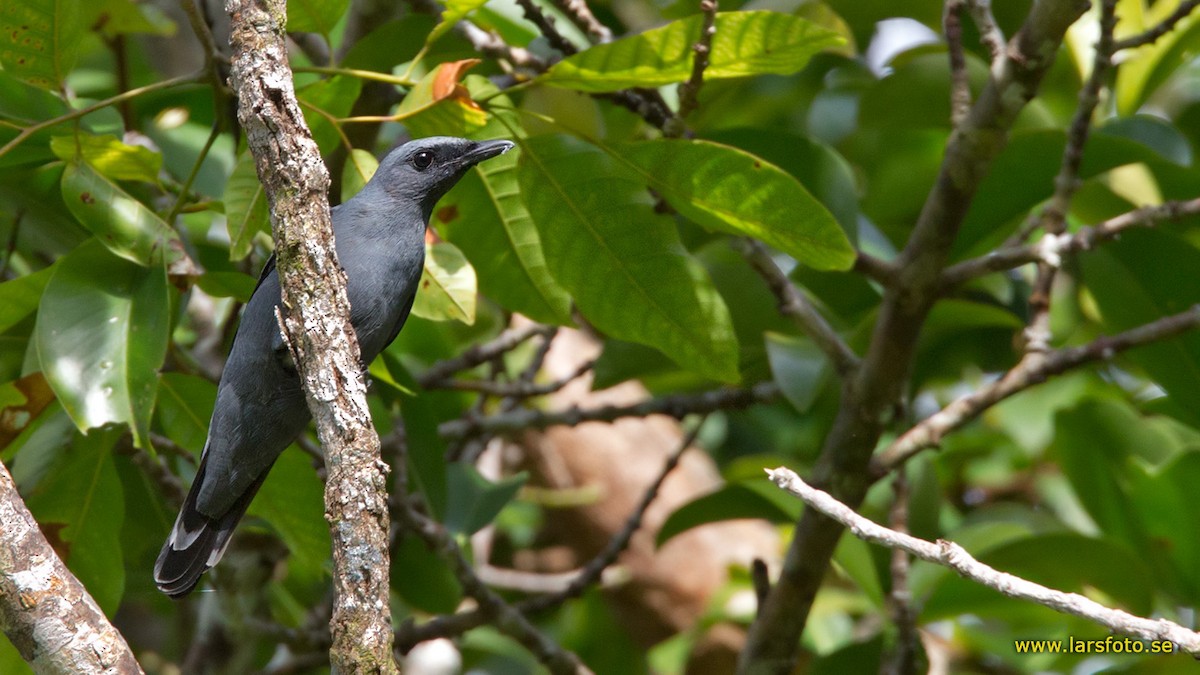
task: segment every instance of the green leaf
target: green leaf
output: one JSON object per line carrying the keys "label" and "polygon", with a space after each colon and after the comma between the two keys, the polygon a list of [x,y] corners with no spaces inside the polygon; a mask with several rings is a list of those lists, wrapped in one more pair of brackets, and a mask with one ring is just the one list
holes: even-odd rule
{"label": "green leaf", "polygon": [[173,372],[168,372],[161,375],[155,412],[165,436],[198,457],[206,442],[209,424],[218,391],[213,383],[202,377]]}
{"label": "green leaf", "polygon": [[458,136],[468,136],[483,128],[488,120],[487,113],[472,99],[469,91],[460,81],[468,70],[480,62],[476,59],[464,59],[440,64],[423,77],[405,96],[396,111],[394,119],[401,121],[414,137],[422,137],[439,135]]}
{"label": "green leaf", "polygon": [[460,251],[452,243],[439,242],[426,245],[425,263],[417,294],[412,309],[413,315],[432,320],[457,320],[469,325],[474,323],[476,304],[476,284],[475,271]]}
{"label": "green leaf", "polygon": [[341,64],[345,68],[390,73],[397,65],[410,61],[418,52],[426,37],[435,25],[435,19],[429,15],[408,13],[404,18],[382,24],[354,43],[350,48]]}
{"label": "green leaf", "polygon": [[349,0],[287,0],[287,31],[292,32],[315,32],[326,36],[330,36],[349,6]]}
{"label": "green leaf", "polygon": [[81,19],[82,9],[81,0],[13,0],[0,3],[0,65],[4,70],[29,83],[44,88],[59,88],[76,61],[84,29]]}
{"label": "green leaf", "polygon": [[296,91],[306,121],[314,138],[323,154],[328,154],[342,141],[339,131],[328,117],[339,119],[348,115],[361,90],[362,80],[356,77],[342,76],[335,76],[327,79],[319,80]]}
{"label": "green leaf", "polygon": [[159,172],[162,168],[162,155],[144,147],[127,145],[114,136],[98,136],[82,133],[70,136],[56,136],[51,139],[50,146],[55,155],[69,163],[81,158],[99,173],[109,179],[142,181],[157,184]]}
{"label": "green leaf", "polygon": [[169,264],[187,257],[178,234],[150,209],[86,163],[68,162],[64,170],[61,184],[62,194],[67,207],[81,224],[96,235],[96,239],[118,256],[145,266],[151,266],[165,258]]}
{"label": "green leaf", "polygon": [[788,523],[797,521],[804,503],[776,487],[764,478],[727,484],[676,509],[663,524],[656,536],[656,542],[659,547],[675,536],[692,528],[712,522],[746,518],[764,519],[774,523]]}
{"label": "green leaf", "polygon": [[40,301],[36,337],[37,351],[43,372],[77,427],[83,431],[113,423],[129,424],[137,447],[149,447],[148,428],[157,385],[157,374],[166,353],[171,307],[165,266],[142,267],[114,256],[93,238],[60,259]]}
{"label": "green leaf", "polygon": [[737,381],[737,343],[728,311],[702,267],[684,250],[671,220],[655,214],[644,186],[626,179],[628,170],[617,166],[615,160],[597,148],[567,136],[543,136],[520,141],[522,149],[518,177],[522,195],[538,229],[552,275],[573,295],[581,312],[599,329],[614,337],[653,346],[684,367],[722,381]]}
{"label": "green leaf", "polygon": [[227,227],[230,239],[230,260],[242,260],[252,251],[254,237],[261,232],[269,232],[270,228],[267,199],[257,175],[254,158],[250,152],[244,152],[239,158],[228,180],[223,198],[225,205]]}
{"label": "green leaf", "polygon": [[108,616],[114,615],[124,592],[125,576],[122,547],[118,545],[124,514],[124,491],[110,453],[118,434],[110,432],[78,437],[56,462],[53,468],[30,495],[27,504],[60,556]]}
{"label": "green leaf", "polygon": [[753,237],[776,248],[813,268],[827,270],[845,270],[852,266],[856,254],[838,223],[824,206],[810,195],[797,180],[777,167],[755,156],[732,147],[711,142],[694,140],[659,139],[617,146],[617,156],[635,165],[642,178],[684,216],[709,229]]}
{"label": "green leaf", "polygon": [[[539,79],[545,83],[590,92],[615,91],[632,87],[655,87],[686,80],[691,74],[694,53],[692,48],[699,38],[703,17],[696,15],[643,33],[593,47],[558,62]],[[842,44],[844,40],[837,34],[799,17],[770,11],[718,12],[709,65],[704,78],[711,80],[766,74],[790,74],[802,69],[813,55],[824,49]]]}
{"label": "green leaf", "polygon": [[429,34],[426,40],[427,45],[433,43],[473,11],[486,4],[488,0],[446,0],[445,4],[446,8],[440,21]]}
{"label": "green leaf", "polygon": [[[1168,78],[1194,59],[1197,43],[1200,39],[1200,14],[1193,12],[1176,24],[1174,29],[1150,43],[1133,50],[1125,50],[1121,66],[1116,73],[1115,94],[1118,112],[1123,115],[1129,115],[1138,111],[1146,101]],[[1147,30],[1160,22],[1179,7],[1179,3],[1161,2],[1150,4],[1140,22],[1134,22],[1132,17],[1122,12],[1120,27],[1123,36]]]}
{"label": "green leaf", "polygon": [[21,81],[8,72],[0,71],[0,116],[24,124],[32,124],[61,116],[69,110],[68,106],[58,97],[44,90]]}
{"label": "green leaf", "polygon": [[771,332],[765,334],[766,350],[773,378],[778,385],[785,398],[801,413],[807,412],[821,391],[824,381],[830,370],[828,360],[823,352],[809,340]]}
{"label": "green leaf", "polygon": [[249,507],[248,512],[267,521],[280,536],[290,551],[289,574],[297,576],[304,582],[320,581],[325,572],[331,549],[329,527],[324,517],[324,491],[323,484],[306,455],[294,449],[289,449],[282,454],[272,468],[259,493]]}
{"label": "green leaf", "polygon": [[40,271],[5,282],[0,283],[0,333],[3,333],[24,319],[36,309],[44,289],[53,273],[54,265]]}
{"label": "green leaf", "polygon": [[405,602],[428,613],[453,613],[460,603],[462,593],[457,579],[443,558],[426,546],[422,540],[411,534],[402,534],[393,554],[393,569],[400,572],[391,575],[391,586]]}
{"label": "green leaf", "polygon": [[[460,248],[475,267],[483,294],[494,299],[506,308],[524,314],[537,321],[564,324],[569,321],[570,297],[549,273],[538,232],[521,198],[517,170],[519,151],[511,151],[479,165],[464,177],[439,205],[434,214],[433,223],[440,235]],[[493,138],[505,136],[498,123],[490,124],[479,135]]]}
{"label": "green leaf", "polygon": [[444,524],[450,532],[470,536],[490,523],[502,509],[513,499],[529,476],[523,472],[495,483],[482,476],[474,466],[455,461],[447,466],[447,490],[448,504]]}
{"label": "green leaf", "polygon": [[356,148],[351,150],[343,170],[342,181],[342,202],[347,201],[360,191],[373,176],[379,165],[378,161],[373,154],[365,150]]}

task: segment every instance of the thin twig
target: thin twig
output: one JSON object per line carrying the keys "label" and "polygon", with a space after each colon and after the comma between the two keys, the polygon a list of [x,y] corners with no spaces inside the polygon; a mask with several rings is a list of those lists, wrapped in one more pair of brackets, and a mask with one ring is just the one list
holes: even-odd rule
{"label": "thin twig", "polygon": [[556,392],[588,372],[595,364],[595,360],[589,360],[582,363],[572,372],[566,376],[551,382],[540,384],[522,381],[510,382],[500,382],[493,380],[443,380],[433,384],[428,388],[478,392],[490,396],[524,398],[543,396]]}
{"label": "thin twig", "polygon": [[763,244],[754,240],[744,238],[735,241],[735,245],[754,269],[766,282],[777,299],[780,313],[796,323],[830,359],[837,373],[845,378],[859,366],[859,358],[841,338],[825,319],[778,267]]}
{"label": "thin twig", "polygon": [[152,83],[147,85],[129,90],[85,107],[73,110],[57,117],[42,121],[25,128],[0,149],[0,158],[38,132],[61,123],[77,119],[96,111],[142,95],[186,84],[196,83],[205,77],[205,71],[199,72]]}
{"label": "thin twig", "polygon": [[1085,345],[1048,352],[1030,352],[1001,378],[982,388],[951,403],[938,412],[921,421],[895,440],[872,461],[872,472],[877,478],[885,475],[922,450],[937,446],[947,433],[962,426],[1002,400],[1042,382],[1053,376],[1090,362],[1112,359],[1116,354],[1138,346],[1167,339],[1200,326],[1200,304],[1188,309],[1112,336],[1101,337]]}
{"label": "thin twig", "polygon": [[607,43],[613,39],[612,31],[602,23],[598,21],[584,0],[552,0],[552,2],[571,22],[588,35],[592,43]]}
{"label": "thin twig", "polygon": [[682,133],[683,121],[696,109],[699,92],[703,84],[704,73],[709,64],[713,39],[716,32],[715,22],[718,6],[716,0],[700,0],[700,8],[703,18],[699,38],[692,48],[694,54],[693,65],[690,78],[678,87],[679,102],[678,111],[675,117],[675,124],[670,125],[666,131],[671,131],[671,126],[677,125]]}
{"label": "thin twig", "polygon": [[775,400],[779,394],[778,386],[772,382],[762,382],[748,388],[713,390],[696,394],[682,394],[647,400],[636,404],[620,406],[612,405],[589,409],[582,409],[576,406],[557,412],[523,409],[485,417],[469,417],[449,421],[439,425],[439,434],[446,439],[468,438],[481,434],[504,434],[559,425],[576,426],[585,422],[599,421],[608,422],[625,417],[642,417],[659,414],[681,419],[690,414],[702,414],[720,410],[743,409],[756,404]]}
{"label": "thin twig", "polygon": [[1060,265],[1062,256],[1092,249],[1101,243],[1114,239],[1123,231],[1139,227],[1151,227],[1160,223],[1178,220],[1187,216],[1200,215],[1200,197],[1189,201],[1170,201],[1160,205],[1139,208],[1089,227],[1084,227],[1075,233],[1056,236],[1048,235],[1036,244],[1006,247],[980,257],[964,261],[946,269],[943,274],[943,287],[947,291],[958,285],[987,274],[1008,270],[1033,262],[1044,262],[1056,266]]}
{"label": "thin twig", "polygon": [[988,48],[993,66],[1003,62],[1006,52],[1006,40],[1003,32],[998,25],[992,13],[990,0],[967,0],[966,5],[980,33],[980,40],[983,45]]}
{"label": "thin twig", "polygon": [[1161,22],[1145,32],[1117,41],[1114,46],[1114,52],[1138,47],[1155,42],[1161,37],[1171,31],[1181,21],[1189,16],[1200,4],[1200,0],[1184,0],[1173,13]]}
{"label": "thin twig", "polygon": [[1165,619],[1148,619],[1106,607],[1078,594],[1058,591],[997,570],[977,561],[962,547],[950,541],[929,542],[879,525],[862,516],[827,493],[809,486],[795,472],[783,467],[766,470],[769,477],[781,488],[803,500],[805,504],[840,523],[862,540],[889,548],[902,550],[920,559],[950,568],[962,576],[1012,598],[1034,602],[1060,612],[1095,622],[1119,633],[1145,640],[1167,640],[1189,654],[1200,654],[1200,634]]}
{"label": "thin twig", "polygon": [[215,142],[222,132],[224,116],[217,115],[213,123],[212,129],[205,143],[202,147],[189,173],[184,182],[180,187],[177,197],[165,219],[168,224],[173,226],[175,219],[179,214],[189,197],[191,188],[203,164]]}
{"label": "thin twig", "polygon": [[950,87],[951,125],[956,128],[966,117],[972,104],[967,67],[963,42],[962,16],[966,0],[946,0],[942,17],[944,34],[947,43],[950,68]]}
{"label": "thin twig", "polygon": [[541,34],[545,37],[550,46],[567,56],[577,53],[579,49],[561,34],[555,26],[553,20],[538,6],[531,0],[517,0],[517,4],[522,8],[525,18],[536,26]]}
{"label": "thin twig", "polygon": [[[880,669],[881,675],[912,675],[916,673],[920,642],[917,630],[916,615],[909,580],[911,557],[901,549],[893,549],[889,568],[891,573],[891,589],[887,598],[887,607],[897,633]],[[908,534],[908,515],[909,483],[903,472],[899,472],[893,485],[893,501],[889,516],[889,524],[894,531]]]}
{"label": "thin twig", "polygon": [[490,361],[514,349],[527,340],[537,335],[544,335],[556,328],[539,324],[531,324],[523,327],[508,329],[486,343],[475,345],[456,357],[436,363],[417,378],[418,383],[423,387],[434,388],[458,372],[474,368]]}

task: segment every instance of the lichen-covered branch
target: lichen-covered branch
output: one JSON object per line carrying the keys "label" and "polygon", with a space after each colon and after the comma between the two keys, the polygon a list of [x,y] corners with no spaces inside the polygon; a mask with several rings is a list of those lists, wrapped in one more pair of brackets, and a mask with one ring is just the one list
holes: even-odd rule
{"label": "lichen-covered branch", "polygon": [[113,627],[87,591],[60,560],[24,503],[6,467],[0,462],[0,627],[24,660],[38,673],[110,673],[116,675],[141,674],[142,670],[121,634]]}
{"label": "lichen-covered branch", "polygon": [[228,0],[226,7],[232,19],[232,82],[240,98],[238,115],[270,203],[287,336],[298,356],[297,365],[327,458],[326,519],[330,521],[333,547],[335,602],[330,625],[332,637],[330,661],[342,673],[395,673],[389,606],[389,562],[386,481],[387,465],[381,462],[379,440],[370,420],[357,340],[351,322],[343,272],[335,257],[327,196],[329,177],[295,98],[284,32],[286,5],[283,0]]}

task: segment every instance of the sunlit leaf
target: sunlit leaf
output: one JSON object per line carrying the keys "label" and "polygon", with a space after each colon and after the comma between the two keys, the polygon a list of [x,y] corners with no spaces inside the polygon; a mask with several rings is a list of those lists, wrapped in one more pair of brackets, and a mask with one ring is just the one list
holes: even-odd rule
{"label": "sunlit leaf", "polygon": [[450,243],[439,242],[426,246],[425,265],[412,311],[414,315],[431,320],[455,320],[470,324],[474,323],[476,303],[476,282],[475,271],[460,251]]}
{"label": "sunlit leaf", "polygon": [[460,81],[466,71],[479,63],[479,59],[466,59],[440,64],[419,81],[407,94],[395,113],[395,119],[404,123],[414,137],[441,135],[466,136],[482,128],[487,123],[487,113],[472,99],[468,90]]}
{"label": "sunlit leaf", "polygon": [[426,40],[426,44],[433,43],[473,11],[486,4],[487,0],[446,0],[445,4],[446,8],[440,21],[429,34]]}
{"label": "sunlit leaf", "polygon": [[[1200,35],[1200,14],[1194,11],[1175,25],[1174,29],[1150,43],[1133,50],[1122,51],[1121,67],[1116,71],[1115,96],[1119,113],[1127,116],[1136,113],[1161,84],[1185,64],[1194,60]],[[1147,30],[1161,21],[1178,8],[1179,2],[1138,3],[1145,7],[1145,15],[1136,18],[1124,12],[1119,15],[1118,35],[1125,37]]]}
{"label": "sunlit leaf", "polygon": [[356,148],[351,150],[343,170],[342,179],[342,202],[347,201],[361,190],[374,174],[378,167],[379,163],[375,156],[365,150]]}
{"label": "sunlit leaf", "polygon": [[79,429],[83,431],[113,423],[129,424],[138,447],[148,447],[148,428],[157,385],[157,372],[165,358],[170,314],[170,301],[166,272],[162,264],[145,268],[113,255],[94,238],[60,259],[42,297],[39,308],[36,338],[41,367],[60,401]]}
{"label": "sunlit leaf", "polygon": [[704,141],[660,139],[616,146],[617,156],[635,165],[643,179],[683,215],[708,228],[758,239],[814,268],[844,270],[853,264],[855,252],[838,223],[824,206],[810,195],[795,178],[761,159],[732,147]]}
{"label": "sunlit leaf", "polygon": [[58,157],[69,162],[81,158],[99,173],[112,180],[130,180],[157,183],[162,166],[162,155],[144,147],[125,144],[113,136],[102,136],[80,133],[72,136],[56,136],[51,139],[51,149]]}
{"label": "sunlit leaf", "polygon": [[239,158],[227,182],[224,197],[227,227],[230,239],[230,259],[240,260],[246,257],[252,251],[254,237],[261,232],[268,232],[270,228],[268,207],[265,193],[258,179],[254,159],[250,152],[244,152]]}
{"label": "sunlit leaf", "polygon": [[522,141],[518,176],[523,198],[537,226],[552,275],[572,294],[581,312],[601,330],[615,337],[653,346],[686,368],[719,380],[737,381],[737,343],[728,311],[702,267],[682,247],[672,221],[654,213],[644,185],[627,179],[628,171],[600,149],[566,136],[541,136]]}
{"label": "sunlit leaf", "polygon": [[45,88],[58,88],[74,65],[85,27],[82,22],[82,0],[22,0],[0,2],[0,65],[7,72],[31,84]]}
{"label": "sunlit leaf", "polygon": [[[653,87],[683,81],[690,76],[694,54],[692,49],[701,32],[702,16],[696,15],[643,33],[593,47],[556,63],[540,80],[546,83],[591,92],[614,91],[631,87]],[[795,16],[770,11],[719,12],[717,18],[709,65],[705,72],[705,79],[719,79],[764,74],[791,74],[804,67],[812,56],[823,49],[843,44],[843,39],[834,32]]]}
{"label": "sunlit leaf", "polygon": [[97,240],[118,256],[142,265],[151,265],[164,259],[170,264],[187,257],[177,233],[164,221],[150,209],[86,163],[69,162],[64,169],[61,183],[63,199],[75,218],[95,235]]}

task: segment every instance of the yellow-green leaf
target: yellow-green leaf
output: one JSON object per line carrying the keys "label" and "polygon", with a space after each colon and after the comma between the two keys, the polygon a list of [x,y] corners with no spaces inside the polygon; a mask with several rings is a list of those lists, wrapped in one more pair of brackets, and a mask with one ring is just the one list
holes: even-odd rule
{"label": "yellow-green leaf", "polygon": [[378,167],[379,163],[375,156],[365,150],[356,148],[351,150],[344,166],[342,177],[342,202],[347,201],[360,191],[373,176]]}
{"label": "yellow-green leaf", "polygon": [[0,65],[4,70],[29,83],[44,88],[58,88],[75,63],[84,28],[82,21],[82,0],[4,0],[0,5]]}
{"label": "yellow-green leaf", "polygon": [[81,158],[107,178],[114,180],[130,180],[157,183],[162,164],[162,155],[144,147],[125,144],[113,135],[97,136],[81,132],[71,136],[56,136],[51,139],[51,148],[55,155],[64,160],[70,161]]}
{"label": "yellow-green leaf", "polygon": [[412,310],[413,315],[432,320],[457,320],[469,325],[474,323],[476,307],[476,273],[460,250],[445,241],[426,245],[425,265]]}

